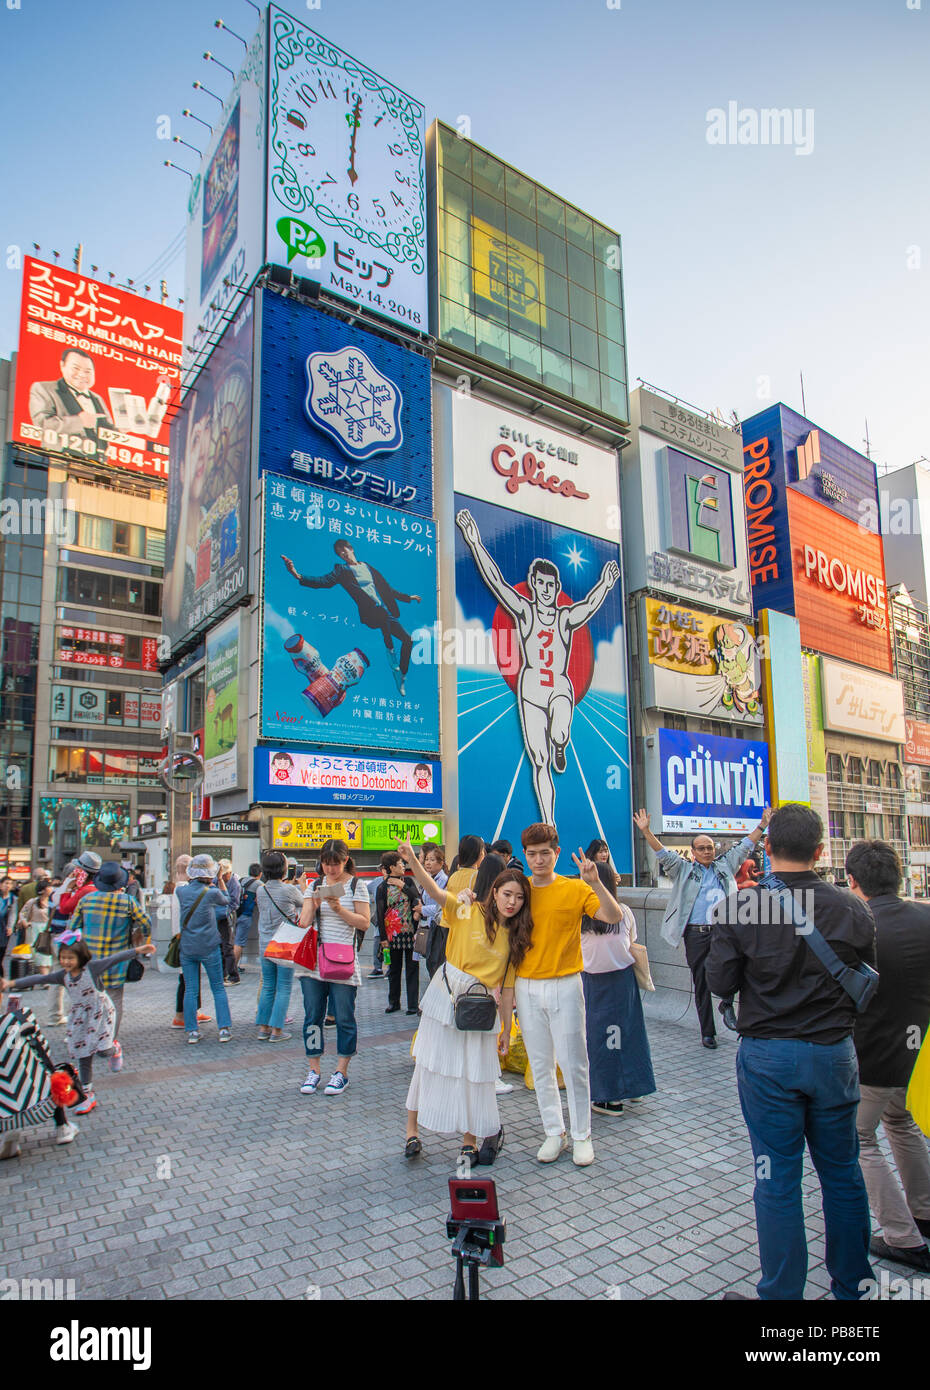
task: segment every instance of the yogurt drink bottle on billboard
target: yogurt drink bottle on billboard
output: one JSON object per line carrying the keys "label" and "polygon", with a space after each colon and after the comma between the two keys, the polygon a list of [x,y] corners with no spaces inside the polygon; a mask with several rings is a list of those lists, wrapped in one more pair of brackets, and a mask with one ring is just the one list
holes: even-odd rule
{"label": "yogurt drink bottle on billboard", "polygon": [[318,651],[298,633],[284,641],[284,647],[291,656],[294,666],[312,682],[322,673],[327,672]]}

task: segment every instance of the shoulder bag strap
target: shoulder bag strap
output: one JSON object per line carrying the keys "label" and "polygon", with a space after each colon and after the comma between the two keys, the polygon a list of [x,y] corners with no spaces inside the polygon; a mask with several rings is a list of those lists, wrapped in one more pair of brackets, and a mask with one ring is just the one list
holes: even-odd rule
{"label": "shoulder bag strap", "polygon": [[180,930],[182,931],[188,924],[194,912],[209,890],[204,888],[187,911],[182,921]]}
{"label": "shoulder bag strap", "polygon": [[266,883],[262,883],[261,885],[272,903],[274,908],[282,917],[293,925],[299,925],[299,918],[293,918],[276,903]]}
{"label": "shoulder bag strap", "polygon": [[774,893],[783,906],[790,904],[790,920],[809,948],[833,978],[856,1003],[858,997],[847,988],[845,981],[846,974],[851,968],[842,961],[820,932],[797,905],[791,892],[780,878],[771,874],[761,881],[762,885]]}

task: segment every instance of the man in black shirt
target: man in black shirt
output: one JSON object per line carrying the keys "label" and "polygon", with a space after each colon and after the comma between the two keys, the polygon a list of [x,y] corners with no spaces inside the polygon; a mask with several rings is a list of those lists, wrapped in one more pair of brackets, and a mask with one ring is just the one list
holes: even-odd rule
{"label": "man in black shirt", "polygon": [[[847,881],[855,894],[867,901],[875,922],[880,987],[867,1012],[856,1020],[854,1039],[859,1061],[861,1098],[857,1123],[861,1152],[860,1161],[873,1214],[882,1228],[883,1238],[873,1237],[870,1248],[874,1255],[930,1273],[930,1256],[924,1238],[930,1235],[930,1160],[926,1140],[906,1108],[906,1090],[930,1017],[930,905],[900,899],[898,894],[903,872],[893,847],[879,840],[855,843],[846,858]],[[905,1192],[880,1151],[876,1133],[880,1121],[884,1127]]]}
{"label": "man in black shirt", "polygon": [[826,1261],[836,1299],[859,1300],[872,1276],[868,1258],[870,1230],[867,1194],[859,1166],[856,1125],[860,1083],[852,1035],[856,1012],[851,999],[812,952],[800,927],[810,920],[845,964],[874,963],[874,924],[867,906],[820,879],[813,869],[824,847],[821,819],[808,807],[791,803],[774,812],[768,826],[766,847],[773,870],[791,892],[795,911],[784,911],[771,891],[755,885],[730,895],[716,906],[706,973],[709,989],[723,997],[739,993],[737,1076],[740,1100],[755,1159],[755,1208],[762,1277],[756,1288],[762,1300],[802,1300],[807,1272],[807,1253],[801,1185],[805,1140],[821,1184],[826,1235]]}

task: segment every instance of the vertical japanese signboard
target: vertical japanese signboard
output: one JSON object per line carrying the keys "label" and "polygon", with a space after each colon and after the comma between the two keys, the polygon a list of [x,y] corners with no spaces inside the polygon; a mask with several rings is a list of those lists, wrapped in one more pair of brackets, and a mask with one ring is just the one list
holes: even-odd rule
{"label": "vertical japanese signboard", "polygon": [[233,789],[240,785],[238,762],[240,627],[239,611],[209,632],[206,637],[204,755],[204,794],[208,795]]}

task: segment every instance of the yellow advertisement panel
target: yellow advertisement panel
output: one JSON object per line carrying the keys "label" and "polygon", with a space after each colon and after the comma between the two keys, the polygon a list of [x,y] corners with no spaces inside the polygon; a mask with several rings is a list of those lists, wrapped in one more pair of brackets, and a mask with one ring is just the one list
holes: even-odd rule
{"label": "yellow advertisement panel", "polygon": [[547,325],[545,301],[545,278],[543,261],[531,247],[473,216],[471,220],[472,239],[473,290],[475,294],[502,306],[541,328]]}
{"label": "yellow advertisement panel", "polygon": [[649,667],[646,695],[658,708],[677,709],[706,716],[738,717],[761,723],[760,673],[754,625],[672,603],[646,598],[645,603],[645,637]]}
{"label": "yellow advertisement panel", "polygon": [[273,848],[284,850],[319,850],[328,839],[340,839],[345,841],[350,849],[362,849],[362,818],[352,819],[308,818],[296,817],[274,817],[273,822]]}

